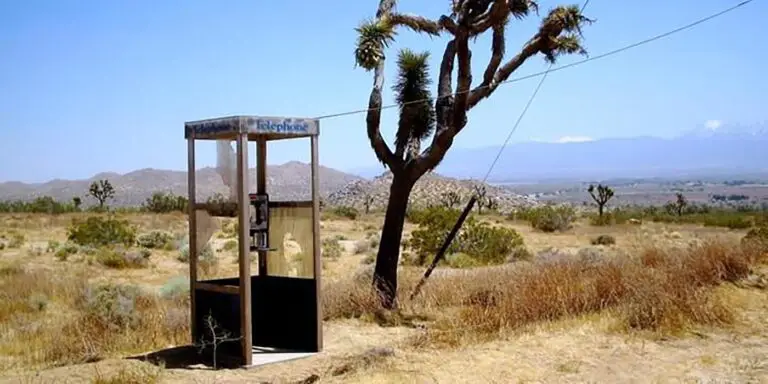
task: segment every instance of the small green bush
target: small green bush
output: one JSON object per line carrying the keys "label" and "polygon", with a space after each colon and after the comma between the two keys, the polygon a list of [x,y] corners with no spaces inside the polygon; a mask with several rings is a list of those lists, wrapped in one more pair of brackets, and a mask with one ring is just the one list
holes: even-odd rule
{"label": "small green bush", "polygon": [[753,248],[759,252],[764,254],[768,252],[768,226],[760,226],[752,229],[743,237],[741,241],[742,245]]}
{"label": "small green bush", "polygon": [[322,256],[333,259],[338,259],[342,254],[342,248],[340,242],[335,238],[331,238],[322,240]]}
{"label": "small green bush", "polygon": [[[200,252],[198,259],[198,263],[212,263],[212,261],[216,259],[214,252],[209,243],[207,243]],[[181,262],[188,263],[189,261],[189,246],[185,239],[185,241],[181,246],[179,252],[177,256],[177,260]]]}
{"label": "small green bush", "polygon": [[179,212],[187,212],[188,198],[181,196],[177,196],[171,193],[156,192],[149,198],[145,202],[142,208],[148,212],[157,213],[168,213],[176,211]]}
{"label": "small green bush", "polygon": [[135,244],[136,240],[136,230],[129,224],[127,220],[118,220],[111,216],[106,218],[95,216],[82,221],[74,220],[68,229],[68,239],[78,245],[103,246],[122,244],[126,246],[131,246]]}
{"label": "small green bush", "polygon": [[478,260],[467,254],[459,252],[446,256],[446,261],[449,266],[453,268],[470,268],[477,267],[482,265]]}
{"label": "small green bush", "polygon": [[542,206],[516,212],[511,218],[529,221],[532,227],[541,231],[549,233],[559,231],[565,231],[571,228],[576,219],[576,214],[573,207],[566,205],[555,206],[551,205]]}
{"label": "small green bush", "polygon": [[145,249],[136,251],[136,250],[127,251],[105,247],[99,250],[94,256],[94,260],[98,263],[108,268],[120,269],[127,268],[142,268],[148,266],[148,260],[151,255],[150,251]]}
{"label": "small green bush", "polygon": [[11,249],[19,248],[25,243],[26,239],[24,235],[20,233],[16,232],[15,232],[11,234],[10,242],[9,240],[8,244],[8,248]]}
{"label": "small green bush", "polygon": [[160,289],[159,293],[162,298],[168,300],[183,300],[187,299],[190,291],[190,287],[189,278],[184,276],[178,276],[171,279],[163,285]]}
{"label": "small green bush", "polygon": [[494,227],[486,223],[480,223],[470,222],[465,230],[460,233],[458,244],[460,251],[472,257],[481,264],[497,264],[504,263],[509,255],[518,248],[523,247],[524,243],[522,236],[514,229],[503,227]]}
{"label": "small green bush", "polygon": [[161,231],[152,231],[152,232],[145,234],[140,235],[137,241],[139,246],[144,248],[151,249],[167,249],[173,243],[174,239],[173,235],[169,233]]}
{"label": "small green bush", "polygon": [[58,241],[54,240],[49,240],[47,244],[46,250],[46,254],[47,253],[55,252],[60,246],[60,244]]}
{"label": "small green bush", "polygon": [[351,220],[355,220],[359,215],[359,211],[353,207],[345,206],[339,206],[332,209],[331,213],[336,216],[346,218]]}
{"label": "small green bush", "polygon": [[237,248],[238,244],[239,243],[235,240],[229,239],[231,240],[227,240],[223,245],[222,249],[225,251],[231,251]]}
{"label": "small green bush", "polygon": [[615,237],[614,237],[610,235],[601,235],[591,240],[591,244],[594,245],[612,245],[616,243]]}
{"label": "small green bush", "polygon": [[731,229],[746,229],[752,227],[752,222],[751,218],[743,216],[735,215],[709,215],[704,219],[703,224],[704,226],[715,227],[725,227]]}
{"label": "small green bush", "polygon": [[79,251],[79,247],[75,244],[71,242],[67,242],[57,249],[54,255],[58,260],[62,261],[66,261],[70,256],[75,254]]}
{"label": "small green bush", "polygon": [[83,312],[86,318],[99,324],[106,329],[118,330],[126,328],[132,328],[139,324],[139,315],[136,309],[136,299],[142,294],[138,287],[131,285],[118,285],[107,283],[96,285],[88,286],[83,294],[78,301],[78,306]]}
{"label": "small green bush", "polygon": [[[474,264],[478,265],[499,264],[505,262],[510,255],[519,253],[519,248],[524,246],[523,238],[514,229],[503,227],[496,227],[484,222],[477,222],[473,217],[469,217],[464,223],[461,230],[447,250],[447,254],[464,254],[474,259]],[[409,240],[403,245],[414,252],[413,257],[406,259],[407,263],[418,265],[422,265],[430,261],[437,253],[460,215],[458,210],[445,207],[434,206],[421,211],[413,218],[419,223],[419,227],[412,232]],[[468,262],[460,261],[461,265],[468,265]]]}

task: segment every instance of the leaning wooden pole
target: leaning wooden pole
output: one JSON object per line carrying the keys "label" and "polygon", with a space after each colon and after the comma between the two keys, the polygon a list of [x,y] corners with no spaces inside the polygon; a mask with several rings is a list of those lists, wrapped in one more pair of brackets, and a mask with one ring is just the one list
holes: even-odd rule
{"label": "leaning wooden pole", "polygon": [[452,229],[448,234],[441,247],[438,251],[430,266],[428,268],[410,296],[412,301],[419,292],[440,261],[444,258],[446,252],[469,214],[476,203],[477,197],[473,195]]}

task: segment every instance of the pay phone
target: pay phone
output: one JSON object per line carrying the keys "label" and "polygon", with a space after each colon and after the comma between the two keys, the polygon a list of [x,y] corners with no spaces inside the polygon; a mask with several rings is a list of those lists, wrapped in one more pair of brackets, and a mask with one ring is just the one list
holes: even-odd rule
{"label": "pay phone", "polygon": [[251,241],[250,248],[251,251],[273,251],[277,250],[269,247],[269,210],[268,206],[269,200],[268,194],[249,194],[251,207],[250,212],[250,227],[249,232]]}

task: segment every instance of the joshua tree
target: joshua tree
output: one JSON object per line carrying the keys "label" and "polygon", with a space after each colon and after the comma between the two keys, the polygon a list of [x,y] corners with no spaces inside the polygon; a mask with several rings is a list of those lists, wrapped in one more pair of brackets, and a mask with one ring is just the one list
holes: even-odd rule
{"label": "joshua tree", "polygon": [[73,197],[72,199],[73,205],[75,210],[79,210],[82,203],[82,199],[79,197]]}
{"label": "joshua tree", "polygon": [[366,215],[370,213],[370,209],[373,204],[376,201],[375,196],[369,193],[365,193],[363,197],[363,202],[364,212]]}
{"label": "joshua tree", "polygon": [[678,216],[682,216],[684,212],[685,207],[689,204],[686,198],[681,192],[677,192],[676,195],[676,199],[674,203],[673,203],[675,211],[676,212]]}
{"label": "joshua tree", "polygon": [[103,179],[104,180],[95,181],[90,185],[89,190],[89,194],[96,199],[99,203],[99,208],[103,209],[106,200],[113,198],[115,193],[114,189],[109,180]]}
{"label": "joshua tree", "polygon": [[487,198],[487,191],[484,185],[477,184],[473,186],[475,192],[476,202],[478,214],[482,214],[482,209],[486,207],[488,202]]}
{"label": "joshua tree", "polygon": [[461,203],[461,196],[458,192],[454,191],[448,191],[441,194],[442,205],[448,208],[453,208],[457,206]]}
{"label": "joshua tree", "polygon": [[[603,218],[604,208],[607,203],[614,195],[614,191],[610,187],[600,184],[596,187],[593,185],[591,183],[587,190],[597,205],[598,209],[599,217]],[[597,191],[597,194],[594,192]]]}
{"label": "joshua tree", "polygon": [[[357,65],[373,73],[373,83],[366,120],[368,137],[376,156],[393,174],[380,245],[376,258],[374,284],[386,308],[394,308],[397,288],[397,273],[398,257],[409,196],[416,181],[439,164],[453,143],[455,136],[467,125],[467,113],[482,100],[489,97],[515,71],[529,59],[541,53],[548,62],[554,62],[561,54],[586,53],[581,44],[581,27],[593,21],[582,15],[577,5],[555,7],[544,17],[538,29],[516,54],[503,63],[506,47],[506,27],[510,18],[521,19],[539,10],[535,0],[452,0],[451,13],[434,19],[400,13],[395,10],[396,0],[380,0],[375,18],[361,24],[356,30],[359,34],[355,55]],[[393,151],[382,136],[380,130],[386,49],[395,39],[397,28],[404,28],[434,37],[448,37],[437,77],[437,97],[433,100],[430,88],[431,82],[428,63],[429,53],[402,49],[397,59],[398,75],[393,88],[399,108],[399,119]],[[485,33],[492,33],[491,55],[479,84],[473,84],[470,42]],[[431,136],[431,142],[423,151],[420,144]],[[452,85],[456,66],[456,88]]]}

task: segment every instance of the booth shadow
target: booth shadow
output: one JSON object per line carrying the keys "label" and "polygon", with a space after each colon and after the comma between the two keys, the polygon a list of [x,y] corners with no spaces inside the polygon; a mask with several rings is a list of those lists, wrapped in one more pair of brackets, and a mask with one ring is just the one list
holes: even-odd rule
{"label": "booth shadow", "polygon": [[224,353],[217,351],[216,355],[215,364],[213,351],[209,349],[201,350],[197,347],[190,345],[186,346],[174,347],[139,355],[128,357],[129,360],[137,360],[170,369],[188,369],[192,370],[197,369],[230,369],[241,368],[243,363],[242,358],[225,352]]}

